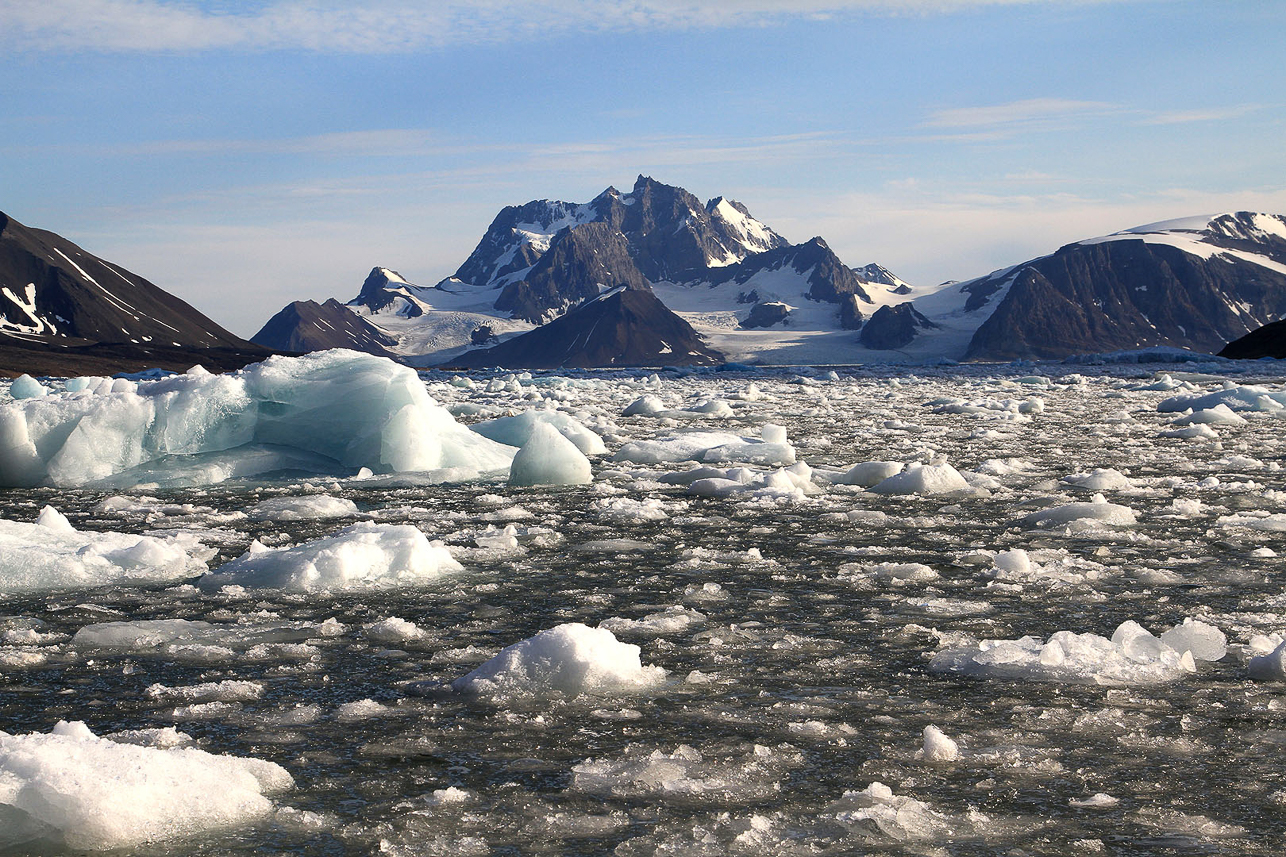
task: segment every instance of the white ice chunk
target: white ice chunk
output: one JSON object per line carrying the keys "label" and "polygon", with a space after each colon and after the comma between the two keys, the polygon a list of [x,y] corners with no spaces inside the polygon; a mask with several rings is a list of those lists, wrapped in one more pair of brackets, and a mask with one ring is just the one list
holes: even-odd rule
{"label": "white ice chunk", "polygon": [[191,747],[163,749],[116,742],[95,736],[83,723],[60,721],[49,734],[0,735],[0,848],[31,847],[42,851],[49,847],[83,850],[107,850],[157,843],[250,824],[272,812],[273,804],[265,795],[293,788],[292,778],[282,767],[267,761],[213,754]]}
{"label": "white ice chunk", "polygon": [[536,426],[541,423],[548,424],[573,443],[585,455],[605,454],[606,448],[601,437],[565,413],[551,410],[530,410],[516,415],[489,420],[471,425],[471,430],[500,443],[515,447],[523,447],[528,443]]}
{"label": "white ice chunk", "polygon": [[1239,414],[1235,412],[1224,403],[1220,403],[1212,408],[1194,411],[1192,414],[1178,418],[1172,424],[1176,426],[1185,426],[1198,424],[1211,425],[1243,425],[1247,423],[1246,419]]}
{"label": "white ice chunk", "polygon": [[912,464],[905,470],[889,477],[871,487],[872,492],[886,494],[943,494],[970,490],[969,484],[959,472],[947,462],[937,464]]}
{"label": "white ice chunk", "polygon": [[667,410],[665,403],[658,397],[654,395],[644,395],[633,402],[623,410],[622,416],[655,416]]}
{"label": "white ice chunk", "polygon": [[35,524],[0,520],[0,592],[12,593],[107,585],[124,582],[167,582],[196,576],[206,571],[206,561],[215,553],[190,533],[159,537],[112,532],[76,531],[64,515],[46,505]]}
{"label": "white ice chunk", "polygon": [[262,501],[246,510],[250,519],[258,521],[289,521],[318,520],[356,516],[359,512],[355,503],[348,499],[326,495],[303,495],[296,496],[273,497]]}
{"label": "white ice chunk", "polygon": [[900,462],[886,461],[869,461],[856,464],[847,471],[839,481],[844,484],[857,485],[866,488],[870,488],[902,472],[904,464]]}
{"label": "white ice chunk", "polygon": [[1072,503],[1053,507],[1029,514],[1022,519],[1021,524],[1026,527],[1054,526],[1080,520],[1094,520],[1110,525],[1127,525],[1137,522],[1137,516],[1133,509],[1126,506],[1107,502],[1103,495],[1095,494],[1091,502]]}
{"label": "white ice chunk", "polygon": [[210,591],[226,585],[305,591],[345,590],[422,584],[462,568],[440,541],[431,542],[415,526],[361,523],[346,528],[331,536],[280,549],[253,549],[202,578],[199,584]]}
{"label": "white ice chunk", "polygon": [[[1159,639],[1133,621],[1127,621],[1118,626],[1111,639],[1090,633],[1056,632],[1046,642],[1031,636],[1013,640],[983,640],[977,644],[945,649],[934,654],[929,669],[940,672],[957,672],[981,677],[1106,685],[1140,685],[1167,682],[1183,678],[1196,670],[1195,660],[1208,660],[1200,655],[1223,657],[1223,648],[1201,622],[1177,626],[1169,640]],[[1185,646],[1182,651],[1172,648],[1170,641]],[[1195,646],[1200,652],[1195,652],[1188,646]]]}
{"label": "white ice chunk", "polygon": [[1231,382],[1226,382],[1222,389],[1208,394],[1188,395],[1180,395],[1164,400],[1157,405],[1157,411],[1164,413],[1173,412],[1209,410],[1221,404],[1234,411],[1245,411],[1276,412],[1286,408],[1286,391],[1275,391],[1263,386],[1249,385],[1237,385]]}
{"label": "white ice chunk", "polygon": [[1267,654],[1252,657],[1248,664],[1248,672],[1250,677],[1257,680],[1286,681],[1286,641]]}
{"label": "white ice chunk", "polygon": [[509,482],[511,486],[525,487],[542,485],[547,486],[589,484],[592,480],[592,467],[590,461],[573,442],[548,423],[537,423],[533,427],[527,442],[514,457],[510,469]]}
{"label": "white ice chunk", "polygon": [[514,698],[544,697],[554,694],[570,697],[589,694],[639,691],[655,686],[664,680],[667,671],[659,667],[641,665],[639,646],[618,641],[610,631],[577,623],[566,623],[540,632],[534,636],[508,647],[473,671],[453,682],[454,690],[499,702]]}
{"label": "white ice chunk", "polygon": [[1069,485],[1079,488],[1096,491],[1125,490],[1133,488],[1135,484],[1126,476],[1113,468],[1096,468],[1087,473],[1077,473],[1064,477],[1061,481]]}
{"label": "white ice chunk", "polygon": [[50,390],[28,374],[22,374],[12,381],[9,391],[11,397],[16,400],[38,398],[47,396]]}
{"label": "white ice chunk", "polygon": [[959,758],[959,748],[957,742],[948,736],[938,727],[934,725],[929,725],[924,728],[922,735],[922,747],[916,756],[926,761],[936,762],[955,761]]}

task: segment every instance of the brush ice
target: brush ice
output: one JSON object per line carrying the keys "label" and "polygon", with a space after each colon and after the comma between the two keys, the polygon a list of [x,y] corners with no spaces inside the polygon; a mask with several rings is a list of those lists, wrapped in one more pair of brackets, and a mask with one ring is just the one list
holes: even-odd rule
{"label": "brush ice", "polygon": [[884,494],[943,494],[970,490],[970,485],[959,472],[946,462],[938,464],[912,464],[905,470],[889,477],[869,488],[872,492]]}
{"label": "brush ice", "polygon": [[118,391],[65,393],[0,405],[0,486],[83,486],[152,462],[172,463],[170,457],[266,447],[299,450],[347,468],[368,467],[379,472],[457,469],[474,476],[505,471],[513,450],[467,430],[431,399],[415,371],[386,359],[338,349],[295,358],[277,356],[228,375],[188,374],[134,384]]}
{"label": "brush ice", "polygon": [[574,444],[585,455],[605,454],[606,448],[601,437],[565,413],[551,410],[530,410],[516,415],[489,420],[471,425],[470,430],[500,443],[515,447],[525,446],[531,438],[537,425],[543,423],[551,426]]}
{"label": "brush ice", "polygon": [[551,424],[540,422],[534,425],[526,443],[513,458],[509,476],[509,485],[520,487],[589,484],[592,480],[592,467],[590,461],[576,445]]}
{"label": "brush ice", "polygon": [[185,533],[162,537],[136,535],[114,532],[76,531],[64,515],[46,505],[35,524],[0,520],[0,592],[13,593],[108,585],[126,582],[139,583],[169,582],[201,575],[207,570],[206,562],[215,551],[203,545],[194,534]]}
{"label": "brush ice", "polygon": [[570,698],[580,695],[638,691],[657,685],[665,679],[666,671],[658,667],[641,665],[639,646],[618,641],[610,631],[603,628],[592,628],[580,623],[568,623],[542,631],[534,636],[508,647],[473,671],[455,681],[452,686],[457,691],[488,698],[496,702],[514,698],[542,697],[555,694]]}
{"label": "brush ice", "polygon": [[1216,660],[1224,655],[1223,636],[1217,628],[1190,620],[1158,638],[1135,622],[1127,620],[1117,628],[1110,639],[1092,633],[1056,632],[1046,641],[1030,636],[1014,640],[984,640],[977,644],[950,648],[934,653],[929,669],[940,672],[956,672],[979,677],[1109,685],[1144,685],[1178,680],[1196,671],[1195,660]]}
{"label": "brush ice", "polygon": [[77,850],[110,850],[192,837],[200,833],[248,825],[268,815],[274,806],[266,795],[293,788],[292,777],[277,764],[256,759],[217,755],[190,747],[164,749],[120,743],[96,736],[84,723],[60,721],[49,734],[0,735],[0,848],[67,848]]}
{"label": "brush ice", "polygon": [[293,521],[329,519],[356,516],[359,512],[355,503],[348,499],[324,495],[306,495],[300,496],[273,497],[262,501],[246,510],[247,514],[251,520],[262,521]]}
{"label": "brush ice", "polygon": [[244,587],[312,591],[359,589],[422,584],[462,568],[441,542],[430,542],[422,532],[412,525],[361,523],[346,528],[331,536],[310,541],[294,547],[274,549],[252,544],[251,551],[201,578],[200,585],[209,591],[229,584]]}

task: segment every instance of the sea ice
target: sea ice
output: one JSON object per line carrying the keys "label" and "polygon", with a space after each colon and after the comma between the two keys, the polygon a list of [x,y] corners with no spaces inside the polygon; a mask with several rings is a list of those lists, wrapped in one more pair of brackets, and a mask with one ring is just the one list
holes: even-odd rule
{"label": "sea ice", "polygon": [[572,485],[589,484],[592,480],[592,467],[590,461],[574,442],[570,440],[551,424],[542,422],[534,425],[526,443],[513,458],[509,476],[509,485],[519,487]]}
{"label": "sea ice", "polygon": [[471,425],[471,430],[500,443],[515,447],[523,447],[528,443],[537,425],[543,423],[551,426],[574,444],[585,455],[605,454],[606,448],[601,437],[568,415],[559,411],[538,409],[525,411],[516,415],[493,419]]}
{"label": "sea ice", "polygon": [[199,585],[207,591],[231,585],[244,587],[312,591],[359,589],[422,584],[462,568],[440,541],[431,542],[415,526],[367,523],[347,527],[334,535],[306,542],[294,547],[274,549],[253,543],[249,552],[201,578]]}
{"label": "sea ice", "polygon": [[638,691],[657,685],[665,679],[666,671],[659,667],[641,665],[639,646],[621,642],[607,629],[589,627],[580,623],[567,623],[540,632],[534,636],[508,647],[473,671],[453,682],[452,687],[457,691],[500,702],[509,699],[560,695],[567,698],[588,694]]}
{"label": "sea ice", "polygon": [[1137,523],[1137,516],[1133,509],[1126,506],[1109,503],[1102,494],[1095,494],[1091,501],[1061,505],[1031,513],[1024,517],[1020,523],[1025,527],[1034,527],[1055,526],[1081,520],[1094,520],[1110,525],[1125,525]]}
{"label": "sea ice", "polygon": [[939,464],[912,463],[904,471],[894,474],[872,486],[869,490],[875,493],[900,495],[905,494],[943,494],[970,491],[970,485],[960,473],[948,463],[943,462]]}
{"label": "sea ice", "polygon": [[46,505],[35,524],[0,520],[0,591],[12,593],[107,585],[125,582],[144,583],[168,582],[197,576],[207,571],[206,562],[216,552],[201,543],[195,535],[184,533],[161,537],[111,532],[76,531],[64,515]]}
{"label": "sea ice", "polygon": [[38,381],[29,375],[23,374],[13,380],[9,388],[9,394],[14,400],[39,398],[49,394],[49,390]]}
{"label": "sea ice", "polygon": [[189,373],[102,392],[87,390],[19,401],[0,406],[0,486],[83,486],[170,456],[282,447],[320,457],[347,468],[369,467],[380,472],[460,469],[475,476],[504,472],[514,451],[467,430],[431,398],[414,370],[380,357],[335,349],[294,358],[276,356],[232,374]]}
{"label": "sea ice", "polygon": [[977,644],[943,649],[932,656],[929,669],[939,672],[956,672],[979,677],[1109,685],[1140,685],[1174,681],[1196,671],[1195,660],[1216,660],[1224,656],[1223,634],[1216,628],[1190,619],[1158,638],[1133,621],[1122,622],[1110,639],[1092,633],[1056,632],[1046,641],[1030,636],[1014,640],[983,640]]}
{"label": "sea ice", "polygon": [[200,833],[250,824],[272,812],[273,804],[265,795],[293,788],[292,777],[277,764],[261,760],[212,754],[192,747],[165,749],[116,742],[94,735],[84,723],[60,721],[49,734],[0,735],[0,847],[44,848],[49,846],[79,850],[109,850],[190,837]]}
{"label": "sea ice", "polygon": [[296,496],[270,497],[245,510],[251,520],[262,521],[289,521],[318,520],[356,516],[360,513],[355,503],[348,499],[326,495],[304,495]]}
{"label": "sea ice", "polygon": [[956,761],[959,757],[959,748],[957,742],[948,736],[938,727],[934,725],[929,725],[924,728],[922,735],[922,747],[916,756],[926,761],[935,762]]}
{"label": "sea ice", "polygon": [[1275,412],[1286,408],[1286,391],[1275,391],[1263,386],[1251,385],[1237,385],[1230,381],[1226,381],[1221,389],[1211,393],[1190,395],[1181,395],[1165,399],[1157,405],[1158,412],[1165,413],[1180,412],[1187,410],[1197,411],[1213,409],[1221,404],[1233,411],[1248,411]]}

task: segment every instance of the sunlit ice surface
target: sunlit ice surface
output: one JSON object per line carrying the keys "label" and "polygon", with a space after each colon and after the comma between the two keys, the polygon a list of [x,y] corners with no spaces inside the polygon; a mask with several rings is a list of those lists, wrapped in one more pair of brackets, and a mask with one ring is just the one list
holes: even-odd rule
{"label": "sunlit ice surface", "polygon": [[[167,459],[128,483],[0,491],[5,541],[0,660],[0,839],[9,853],[62,853],[112,847],[139,854],[1187,854],[1277,854],[1286,825],[1286,770],[1279,760],[1286,716],[1286,596],[1283,372],[1275,364],[1223,365],[854,368],[692,372],[420,373],[427,394],[465,426],[535,410],[573,443],[560,445],[532,427],[516,439],[559,474],[591,461],[589,484],[513,487],[503,474],[383,473],[286,457],[287,470],[214,479],[166,479]],[[129,771],[131,796],[69,783],[120,780]],[[35,543],[49,566],[21,565]]]}

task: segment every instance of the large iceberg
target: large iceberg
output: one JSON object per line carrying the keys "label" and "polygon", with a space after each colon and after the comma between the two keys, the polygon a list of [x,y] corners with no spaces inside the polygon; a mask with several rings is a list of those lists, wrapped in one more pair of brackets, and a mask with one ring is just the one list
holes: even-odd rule
{"label": "large iceberg", "polygon": [[206,561],[216,553],[188,532],[161,537],[112,532],[78,531],[58,510],[46,505],[35,523],[0,520],[0,592],[12,593],[107,585],[125,582],[140,583],[161,583],[194,577],[207,571]]}
{"label": "large iceberg", "polygon": [[[197,367],[187,373],[153,381],[91,385],[82,390],[17,401],[0,407],[0,488],[46,485],[65,487],[90,484],[174,456],[188,456],[238,451],[261,456],[264,449],[285,449],[353,470],[364,467],[380,472],[451,470],[456,477],[505,474],[515,451],[466,429],[431,398],[415,371],[383,358],[342,349],[293,357],[274,356],[234,373],[215,376]],[[238,469],[229,465],[197,472],[212,478]]]}
{"label": "large iceberg", "polygon": [[167,749],[118,743],[95,735],[83,722],[59,722],[50,734],[9,735],[0,731],[0,849],[34,845],[42,852],[50,846],[80,850],[110,850],[188,837],[202,832],[249,824],[271,813],[274,804],[264,795],[290,789],[295,783],[282,767],[264,760],[216,755],[189,746]]}

